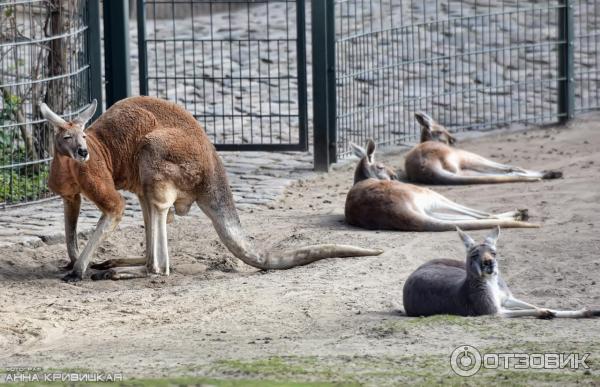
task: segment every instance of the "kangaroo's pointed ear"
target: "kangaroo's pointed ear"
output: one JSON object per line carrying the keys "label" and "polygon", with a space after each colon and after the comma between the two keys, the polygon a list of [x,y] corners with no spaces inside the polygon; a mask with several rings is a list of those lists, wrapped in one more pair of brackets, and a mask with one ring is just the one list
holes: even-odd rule
{"label": "kangaroo's pointed ear", "polygon": [[350,142],[350,145],[352,149],[354,154],[360,159],[367,157],[367,153],[365,149],[360,146]]}
{"label": "kangaroo's pointed ear", "polygon": [[68,123],[62,118],[51,110],[45,103],[41,103],[39,106],[42,116],[47,120],[54,126],[55,130],[59,129],[63,129],[67,127]]}
{"label": "kangaroo's pointed ear", "polygon": [[484,243],[492,247],[495,247],[500,234],[500,227],[496,226],[488,236],[486,236],[485,241]]}
{"label": "kangaroo's pointed ear", "polygon": [[436,121],[427,114],[423,112],[415,112],[415,117],[417,121],[422,127],[427,128],[431,128]]}
{"label": "kangaroo's pointed ear", "polygon": [[369,139],[366,146],[366,150],[369,161],[372,162],[374,161],[374,154],[376,147],[376,146],[373,140],[371,139]]}
{"label": "kangaroo's pointed ear", "polygon": [[95,112],[97,108],[97,100],[93,99],[89,106],[80,113],[78,117],[77,117],[72,121],[74,121],[81,125],[84,125],[91,119]]}
{"label": "kangaroo's pointed ear", "polygon": [[464,244],[467,250],[471,249],[474,245],[475,247],[475,241],[468,235],[464,232],[458,227],[456,227],[456,229]]}

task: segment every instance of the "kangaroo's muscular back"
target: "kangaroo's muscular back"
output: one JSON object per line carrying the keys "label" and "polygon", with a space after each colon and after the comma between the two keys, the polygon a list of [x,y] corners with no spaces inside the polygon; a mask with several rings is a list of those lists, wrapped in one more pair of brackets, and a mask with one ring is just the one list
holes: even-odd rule
{"label": "kangaroo's muscular back", "polygon": [[[168,128],[177,128],[177,133],[173,133],[174,140],[165,148],[166,158],[177,164],[192,159],[197,166],[203,165],[209,169],[213,163],[214,149],[203,129],[193,116],[181,107],[173,103],[151,97],[137,96],[120,101],[107,110],[88,130],[88,134],[98,142],[104,153],[111,170],[116,189],[126,189],[133,192],[139,192],[141,188],[139,180],[139,162],[138,158],[140,149],[155,137],[150,132],[170,130]],[[181,142],[181,153],[176,145]]]}

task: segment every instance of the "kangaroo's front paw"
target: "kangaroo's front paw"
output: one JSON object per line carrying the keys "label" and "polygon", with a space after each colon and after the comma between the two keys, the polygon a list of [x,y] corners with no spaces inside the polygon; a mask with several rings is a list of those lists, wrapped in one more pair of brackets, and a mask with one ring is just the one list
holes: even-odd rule
{"label": "kangaroo's front paw", "polygon": [[557,316],[556,315],[554,312],[548,309],[539,309],[538,312],[538,316],[536,316],[540,319],[552,319]]}
{"label": "kangaroo's front paw", "polygon": [[73,283],[82,281],[83,278],[81,274],[74,272],[76,271],[72,271],[66,275],[62,278],[63,281],[69,283]]}

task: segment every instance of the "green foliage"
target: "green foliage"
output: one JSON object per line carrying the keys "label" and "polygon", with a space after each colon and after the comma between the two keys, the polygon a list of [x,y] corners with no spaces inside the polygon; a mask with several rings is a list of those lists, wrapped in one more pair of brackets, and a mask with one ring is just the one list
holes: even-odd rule
{"label": "green foliage", "polygon": [[[5,92],[3,95],[3,103],[2,110],[0,110],[0,125],[4,125],[13,122],[15,117],[23,102],[19,96]],[[0,155],[5,154],[11,150],[13,136],[11,130],[4,129],[0,131]]]}
{"label": "green foliage", "polygon": [[30,173],[23,173],[18,169],[6,170],[0,170],[0,202],[14,203],[24,201],[31,201],[39,199],[45,196],[49,191],[47,187],[48,171],[48,166],[46,164],[29,166],[22,172],[32,172]]}
{"label": "green foliage", "polygon": [[13,118],[23,102],[19,96],[9,93],[5,93],[3,97],[3,108],[0,112],[0,124],[2,124],[5,120],[9,120],[13,119]]}

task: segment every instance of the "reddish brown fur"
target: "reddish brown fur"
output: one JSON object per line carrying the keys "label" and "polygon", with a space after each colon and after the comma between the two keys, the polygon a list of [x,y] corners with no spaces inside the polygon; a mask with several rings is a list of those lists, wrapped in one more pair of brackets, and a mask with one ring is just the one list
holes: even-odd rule
{"label": "reddish brown fur", "polygon": [[[374,149],[374,144],[371,152],[360,160],[355,171],[355,183],[347,195],[345,206],[345,217],[347,222],[352,225],[368,229],[379,229],[409,231],[448,231],[453,230],[458,226],[465,229],[483,229],[498,225],[505,227],[538,227],[535,225],[520,221],[523,216],[519,211],[499,215],[489,214],[478,210],[465,207],[451,201],[439,194],[427,188],[401,182],[392,179],[385,173],[379,175],[373,172],[373,164],[368,162],[367,157],[373,157]],[[382,165],[377,171],[386,171],[386,167]],[[359,151],[357,155],[361,155],[365,152]]]}
{"label": "reddish brown fur", "polygon": [[432,118],[423,113],[416,113],[416,117],[421,126],[421,142],[408,152],[405,158],[405,168],[406,176],[409,181],[427,184],[469,184],[537,181],[543,178],[556,178],[562,176],[561,172],[545,173],[524,170],[520,168],[493,162],[473,153],[457,149],[450,146],[455,140],[444,127],[435,122]]}
{"label": "reddish brown fur", "polygon": [[[128,190],[138,195],[143,210],[146,234],[147,267],[152,273],[169,274],[169,263],[166,232],[167,212],[172,204],[180,215],[186,214],[195,201],[210,218],[219,235],[228,248],[239,258],[253,266],[265,269],[284,269],[309,263],[323,258],[374,255],[381,254],[381,250],[365,249],[341,245],[315,245],[288,251],[278,254],[267,252],[260,254],[254,251],[241,227],[223,164],[202,128],[192,115],[176,104],[154,98],[140,96],[120,101],[107,110],[86,132],[87,141],[81,129],[85,119],[77,129],[78,139],[64,139],[63,134],[69,129],[62,119],[50,111],[44,114],[57,126],[56,143],[61,143],[67,151],[56,148],[49,181],[50,188],[65,199],[65,225],[68,252],[74,269],[64,280],[81,280],[92,254],[97,247],[117,225],[123,214],[124,201],[118,190]],[[83,253],[79,257],[76,238],[76,226],[81,193],[97,205],[103,214]],[[130,278],[146,275],[145,269],[139,267],[122,270],[110,269],[98,278]],[[73,158],[74,149],[83,150],[87,143],[89,158],[79,155],[77,160]],[[110,268],[123,265],[120,260],[116,265],[106,264],[99,265]]]}

